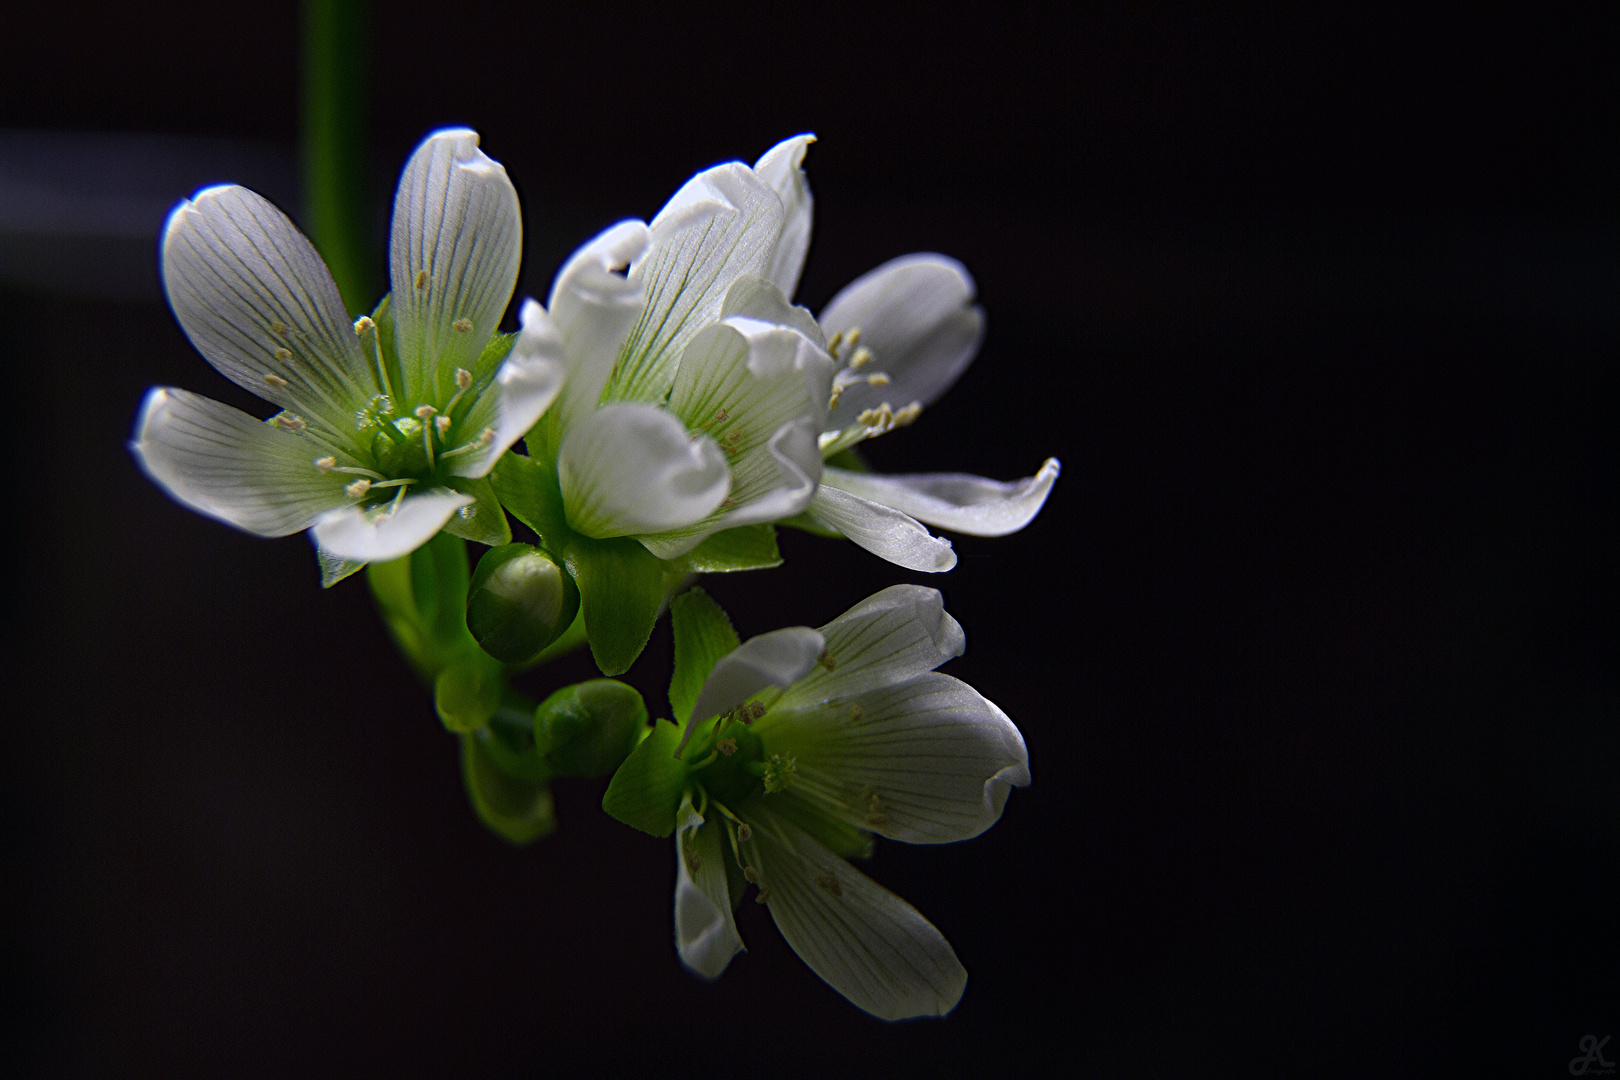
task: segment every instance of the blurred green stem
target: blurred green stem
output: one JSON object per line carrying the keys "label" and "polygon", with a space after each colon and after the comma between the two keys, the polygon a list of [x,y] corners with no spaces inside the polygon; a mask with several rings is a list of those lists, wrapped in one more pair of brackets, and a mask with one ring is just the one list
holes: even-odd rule
{"label": "blurred green stem", "polygon": [[304,0],[302,11],[303,44],[301,142],[306,217],[310,235],[332,273],[351,315],[369,311],[376,296],[370,244],[370,214],[366,196],[367,0]]}

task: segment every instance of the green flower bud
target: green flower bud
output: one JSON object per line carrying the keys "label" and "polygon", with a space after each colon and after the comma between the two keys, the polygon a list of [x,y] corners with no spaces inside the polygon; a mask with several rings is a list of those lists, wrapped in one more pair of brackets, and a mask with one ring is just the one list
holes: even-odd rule
{"label": "green flower bud", "polygon": [[649,717],[641,695],[629,685],[610,679],[596,679],[569,686],[555,692],[535,709],[534,740],[545,761],[560,775],[591,777],[606,775],[616,770],[640,740]]}
{"label": "green flower bud", "polygon": [[571,624],[579,608],[579,592],[571,576],[546,554],[529,544],[513,543],[490,549],[481,559],[469,586],[466,621],[470,632],[488,654],[506,663],[519,664],[529,660],[559,637]]}

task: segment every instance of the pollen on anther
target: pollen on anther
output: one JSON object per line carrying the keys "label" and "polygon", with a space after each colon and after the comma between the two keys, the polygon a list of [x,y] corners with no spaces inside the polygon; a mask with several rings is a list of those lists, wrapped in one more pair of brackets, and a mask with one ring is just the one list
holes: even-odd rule
{"label": "pollen on anther", "polygon": [[274,374],[265,374],[264,379],[265,383],[274,389],[281,390],[286,388],[291,384],[284,378]]}
{"label": "pollen on anther", "polygon": [[451,324],[453,329],[459,332],[466,333],[470,333],[473,328],[473,324],[471,320],[464,317],[456,320]]}
{"label": "pollen on anther", "polygon": [[737,744],[735,738],[723,738],[717,744],[717,749],[726,756],[730,756],[736,753],[737,749]]}
{"label": "pollen on anther", "polygon": [[751,841],[753,833],[751,827],[747,823],[743,823],[738,826],[737,836],[739,843],[747,843]]}
{"label": "pollen on anther", "polygon": [[351,483],[345,486],[345,494],[352,498],[360,498],[367,494],[371,487],[371,481],[363,478]]}
{"label": "pollen on anther", "polygon": [[915,401],[895,412],[892,417],[894,426],[908,426],[916,420],[922,411],[921,403]]}
{"label": "pollen on anther", "polygon": [[424,269],[418,271],[414,283],[416,290],[423,290],[427,287],[429,280],[429,273]]}
{"label": "pollen on anther", "polygon": [[284,362],[290,360],[292,355],[290,351],[284,347],[278,347],[275,351],[275,355],[277,359]]}
{"label": "pollen on anther", "polygon": [[369,316],[361,315],[354,321],[353,328],[357,335],[362,335],[375,330],[375,323]]}
{"label": "pollen on anther", "polygon": [[467,369],[458,367],[455,372],[455,381],[458,388],[462,390],[470,389],[472,382],[472,375]]}
{"label": "pollen on anther", "polygon": [[448,416],[441,415],[434,418],[434,424],[438,434],[442,437],[446,434],[451,425],[451,418]]}
{"label": "pollen on anther", "polygon": [[414,415],[419,419],[425,421],[437,413],[437,409],[431,405],[424,404],[417,407],[414,411]]}
{"label": "pollen on anther", "polygon": [[881,372],[876,372],[866,377],[869,385],[878,386],[886,385],[890,384],[891,379],[888,374]]}
{"label": "pollen on anther", "polygon": [[843,338],[843,332],[839,331],[833,333],[827,341],[827,352],[836,356]]}
{"label": "pollen on anther", "polygon": [[301,434],[307,429],[307,424],[302,418],[290,413],[283,412],[272,418],[272,423],[279,429],[292,434]]}
{"label": "pollen on anther", "polygon": [[852,369],[858,369],[868,363],[873,359],[873,354],[869,348],[863,347],[856,349],[850,361],[849,366]]}
{"label": "pollen on anther", "polygon": [[862,335],[862,329],[858,326],[850,329],[845,336],[845,343],[853,348],[858,344]]}
{"label": "pollen on anther", "polygon": [[335,456],[326,456],[316,459],[313,464],[315,468],[324,474],[332,470],[337,464]]}

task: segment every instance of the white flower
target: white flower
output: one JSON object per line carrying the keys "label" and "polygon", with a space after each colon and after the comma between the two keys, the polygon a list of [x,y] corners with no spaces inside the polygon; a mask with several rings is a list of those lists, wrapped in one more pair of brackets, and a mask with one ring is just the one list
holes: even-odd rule
{"label": "white flower", "polygon": [[[749,882],[793,949],[819,976],[861,1008],[888,1020],[948,1013],[961,997],[967,974],[941,933],[915,909],[856,870],[844,857],[870,855],[872,834],[912,843],[943,843],[976,837],[1000,818],[1010,787],[1029,784],[1028,754],[1020,733],[1003,712],[963,682],[932,670],[963,651],[964,635],[935,590],[901,584],[878,593],[818,630],[793,627],[752,638],[719,660],[699,692],[687,722],[684,783],[675,822],[678,867],[675,900],[676,940],[683,963],[705,978],[716,978],[743,947],[731,912]],[[674,730],[662,724],[657,744],[674,742]]]}
{"label": "white flower", "polygon": [[141,411],[132,448],[148,474],[183,504],[251,532],[278,537],[310,527],[332,579],[365,563],[402,557],[445,528],[478,538],[504,533],[505,521],[482,479],[502,453],[532,425],[560,391],[561,370],[542,359],[504,355],[511,340],[494,334],[515,284],[521,253],[521,224],[517,196],[502,166],[479,151],[476,132],[449,128],[429,135],[407,162],[396,194],[390,251],[391,295],[375,314],[351,323],[330,274],[314,248],[285,215],[260,196],[238,185],[206,188],[171,212],[163,237],[162,270],[170,305],[194,345],[223,375],[284,410],[266,422],[202,396],[172,388],[151,389]]}
{"label": "white flower", "polygon": [[568,370],[559,404],[526,439],[531,460],[553,465],[568,528],[595,541],[632,536],[661,560],[679,557],[719,530],[793,517],[808,507],[823,466],[817,438],[825,423],[834,369],[821,329],[807,311],[790,305],[771,276],[781,258],[803,259],[792,198],[793,177],[774,168],[770,154],[755,169],[735,162],[701,172],[682,187],[650,224],[626,220],[605,231],[576,252],[559,272],[545,308],[529,300],[521,310],[522,328],[513,356],[551,359]]}
{"label": "white flower", "polygon": [[[958,261],[937,254],[914,254],[888,261],[845,287],[823,309],[818,319],[838,368],[830,398],[832,423],[818,437],[823,456],[830,458],[862,441],[909,424],[953,384],[972,361],[983,339],[984,321],[971,276]],[[950,570],[957,560],[949,542],[931,535],[922,523],[971,535],[999,537],[1022,529],[1041,509],[1059,473],[1060,462],[1050,457],[1032,477],[1004,483],[958,472],[885,476],[827,465],[808,513],[812,521],[905,568],[927,572]],[[792,177],[793,243],[783,242],[773,280],[791,297],[807,252],[812,219],[812,200],[800,166],[811,136],[798,136],[779,145],[755,167],[763,174]]]}

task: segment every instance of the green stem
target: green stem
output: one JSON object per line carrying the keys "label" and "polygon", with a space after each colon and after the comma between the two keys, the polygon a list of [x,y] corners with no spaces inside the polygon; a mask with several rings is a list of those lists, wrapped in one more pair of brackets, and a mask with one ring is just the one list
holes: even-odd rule
{"label": "green stem", "polygon": [[369,311],[376,292],[366,193],[367,0],[304,0],[302,16],[303,45],[301,134],[306,218],[311,238],[327,264],[351,315]]}

